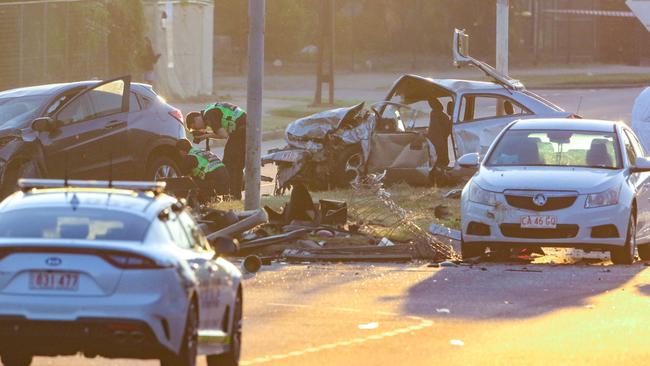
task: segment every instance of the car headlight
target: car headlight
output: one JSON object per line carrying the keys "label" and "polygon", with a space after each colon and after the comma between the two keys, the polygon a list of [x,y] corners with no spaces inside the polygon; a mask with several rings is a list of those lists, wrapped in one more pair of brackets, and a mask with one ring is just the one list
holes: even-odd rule
{"label": "car headlight", "polygon": [[621,187],[620,186],[611,188],[603,192],[593,194],[589,194],[586,199],[585,208],[591,208],[608,206],[618,204],[619,195]]}
{"label": "car headlight", "polygon": [[476,184],[472,182],[469,188],[469,200],[476,203],[492,206],[496,206],[496,194],[493,192],[485,190],[480,187]]}

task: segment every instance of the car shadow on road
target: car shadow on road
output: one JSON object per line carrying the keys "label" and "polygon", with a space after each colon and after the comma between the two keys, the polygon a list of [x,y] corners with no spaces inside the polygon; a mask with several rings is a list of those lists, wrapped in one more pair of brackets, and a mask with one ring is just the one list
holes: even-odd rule
{"label": "car shadow on road", "polygon": [[[581,307],[589,304],[589,299],[623,286],[647,268],[642,263],[626,266],[577,265],[573,264],[558,265],[552,264],[494,264],[490,263],[471,267],[447,267],[441,268],[408,289],[403,303],[402,312],[407,315],[425,316],[440,316],[476,319],[522,318],[537,316],[570,307]],[[650,285],[639,289],[644,293],[650,295]]]}

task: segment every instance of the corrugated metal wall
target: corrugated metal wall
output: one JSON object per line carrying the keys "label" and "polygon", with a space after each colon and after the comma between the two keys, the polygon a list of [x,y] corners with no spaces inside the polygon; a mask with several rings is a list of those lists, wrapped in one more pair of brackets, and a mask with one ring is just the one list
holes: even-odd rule
{"label": "corrugated metal wall", "polygon": [[66,1],[54,1],[45,2],[39,1],[30,2],[26,1],[0,4],[0,70],[0,90],[24,86],[104,77],[108,70],[105,21],[102,22],[104,0]]}

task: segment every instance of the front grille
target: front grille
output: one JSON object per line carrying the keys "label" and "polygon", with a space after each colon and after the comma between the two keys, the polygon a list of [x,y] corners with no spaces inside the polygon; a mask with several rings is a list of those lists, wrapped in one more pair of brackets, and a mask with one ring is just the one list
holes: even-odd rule
{"label": "front grille", "polygon": [[577,198],[577,194],[562,195],[558,195],[551,193],[546,194],[546,202],[543,206],[539,206],[534,203],[534,198],[537,192],[529,193],[517,194],[505,192],[505,197],[508,204],[513,207],[528,210],[541,212],[542,211],[549,211],[562,209],[570,207],[574,204]]}
{"label": "front grille", "polygon": [[556,228],[552,229],[532,228],[521,228],[520,224],[501,224],[500,229],[503,235],[507,237],[515,238],[538,239],[555,239],[572,238],[576,236],[579,229],[578,225],[568,224],[558,224]]}

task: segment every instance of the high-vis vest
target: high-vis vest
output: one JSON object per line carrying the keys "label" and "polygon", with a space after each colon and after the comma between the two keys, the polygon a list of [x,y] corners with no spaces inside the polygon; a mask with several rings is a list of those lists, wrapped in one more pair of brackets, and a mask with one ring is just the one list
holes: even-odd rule
{"label": "high-vis vest", "polygon": [[208,151],[203,150],[192,147],[188,153],[190,155],[196,157],[198,163],[196,167],[192,169],[192,175],[200,179],[204,179],[207,174],[217,169],[221,168],[225,166],[219,158],[213,154]]}
{"label": "high-vis vest", "polygon": [[236,122],[241,116],[245,114],[245,111],[241,108],[235,105],[228,103],[222,103],[218,102],[218,103],[211,104],[206,107],[203,112],[204,114],[211,110],[218,109],[222,113],[221,126],[230,134],[236,130]]}

